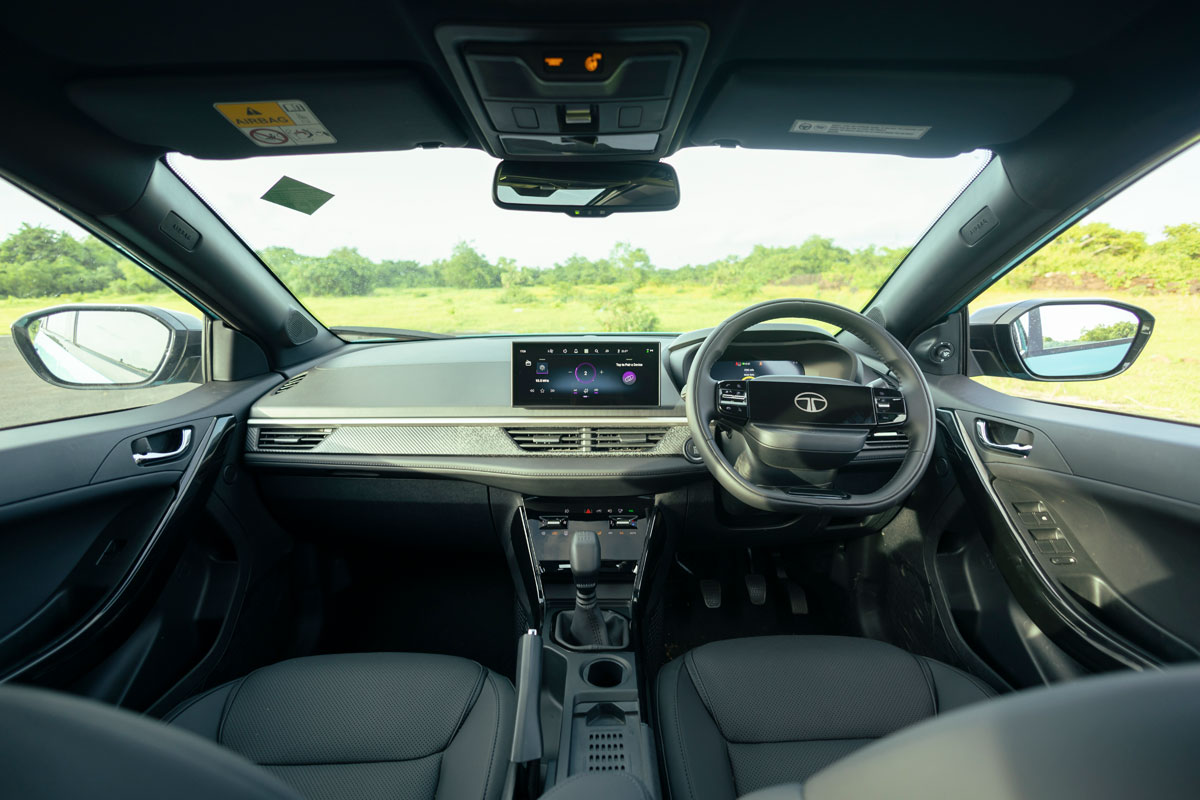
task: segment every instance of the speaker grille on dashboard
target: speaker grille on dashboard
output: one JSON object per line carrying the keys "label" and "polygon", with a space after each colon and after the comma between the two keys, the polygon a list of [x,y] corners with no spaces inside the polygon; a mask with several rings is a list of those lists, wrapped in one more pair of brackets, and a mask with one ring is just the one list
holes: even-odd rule
{"label": "speaker grille on dashboard", "polygon": [[285,325],[285,334],[292,345],[300,345],[312,340],[317,334],[317,329],[302,313],[295,309],[290,309]]}

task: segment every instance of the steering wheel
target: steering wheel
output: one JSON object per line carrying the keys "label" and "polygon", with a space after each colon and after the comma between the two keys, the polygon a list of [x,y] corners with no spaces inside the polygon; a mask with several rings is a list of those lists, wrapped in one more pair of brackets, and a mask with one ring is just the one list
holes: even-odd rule
{"label": "steering wheel", "polygon": [[[705,339],[691,365],[684,400],[690,432],[702,459],[721,486],[742,503],[765,511],[818,511],[841,514],[873,514],[898,504],[911,492],[931,462],[935,424],[933,406],[925,376],[907,349],[882,326],[863,315],[836,304],[807,299],[783,299],[760,303],[740,311],[717,326]],[[711,377],[712,368],[735,339],[753,325],[778,318],[812,319],[839,327],[863,340],[889,369],[899,386],[873,387],[846,380],[809,376],[765,376],[746,381],[717,381]],[[870,433],[880,429],[906,434],[909,446],[897,471],[882,487],[865,494],[851,494],[831,487],[837,469],[850,463],[863,448]],[[769,467],[824,478],[817,484],[794,486],[758,485],[728,460],[718,443],[713,428],[735,430],[744,436],[750,457]]]}

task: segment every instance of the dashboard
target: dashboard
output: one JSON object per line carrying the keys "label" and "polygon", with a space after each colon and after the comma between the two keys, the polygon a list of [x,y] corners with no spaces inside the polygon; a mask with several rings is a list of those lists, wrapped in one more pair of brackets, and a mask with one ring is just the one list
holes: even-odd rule
{"label": "dashboard", "polygon": [[[403,472],[454,477],[521,492],[548,494],[628,494],[682,485],[703,476],[708,469],[694,456],[681,395],[692,360],[709,330],[680,335],[493,336],[390,343],[354,344],[281,383],[252,407],[245,441],[246,463],[263,468],[365,474]],[[860,356],[817,327],[780,324],[751,329],[730,346],[712,373],[717,380],[745,380],[771,375],[823,376],[865,383],[879,376]]]}

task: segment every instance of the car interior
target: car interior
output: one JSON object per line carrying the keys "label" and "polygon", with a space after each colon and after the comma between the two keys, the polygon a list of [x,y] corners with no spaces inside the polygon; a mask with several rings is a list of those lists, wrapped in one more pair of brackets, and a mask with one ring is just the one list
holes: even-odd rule
{"label": "car interior", "polygon": [[[65,3],[10,6],[0,20],[0,177],[147,270],[196,313],[154,301],[95,304],[64,295],[23,308],[11,327],[11,358],[29,384],[61,390],[44,420],[0,428],[0,795],[17,798],[120,797],[731,800],[735,799],[1195,797],[1200,723],[1200,427],[1185,421],[1019,397],[976,378],[1098,383],[1134,368],[1164,322],[1137,300],[1039,295],[980,309],[967,304],[1071,225],[1186,149],[1200,137],[1200,6],[1185,3],[801,4],[776,0],[589,3],[363,0],[340,4]],[[536,225],[582,237],[616,224],[669,225],[700,180],[681,160],[695,151],[799,151],[939,164],[975,155],[904,258],[852,309],[795,280],[782,295],[753,294],[695,330],[557,328],[424,330],[395,302],[396,328],[333,325],[331,291],[306,292],[253,240],[251,213],[223,194],[244,168],[326,158],[329,191],[286,176],[263,197],[314,228],[344,169],[375,169],[396,195],[433,196],[437,177],[369,167],[394,153],[461,152],[487,168],[456,191],[511,218],[513,239],[537,240]],[[397,241],[418,232],[381,197],[359,223]],[[474,217],[466,200],[453,225],[470,240]],[[465,291],[438,314],[471,313]],[[109,411],[72,404],[121,396]],[[749,187],[776,181],[766,170],[745,175]]]}

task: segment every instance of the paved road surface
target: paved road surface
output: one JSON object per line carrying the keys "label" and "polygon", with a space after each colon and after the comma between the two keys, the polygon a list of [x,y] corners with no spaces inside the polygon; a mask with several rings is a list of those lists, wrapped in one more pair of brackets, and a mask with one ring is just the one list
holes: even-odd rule
{"label": "paved road surface", "polygon": [[117,410],[155,403],[181,394],[193,388],[195,384],[180,384],[151,388],[124,390],[111,389],[91,390],[76,390],[59,388],[43,381],[35,375],[16,350],[10,335],[0,335],[0,428]]}

